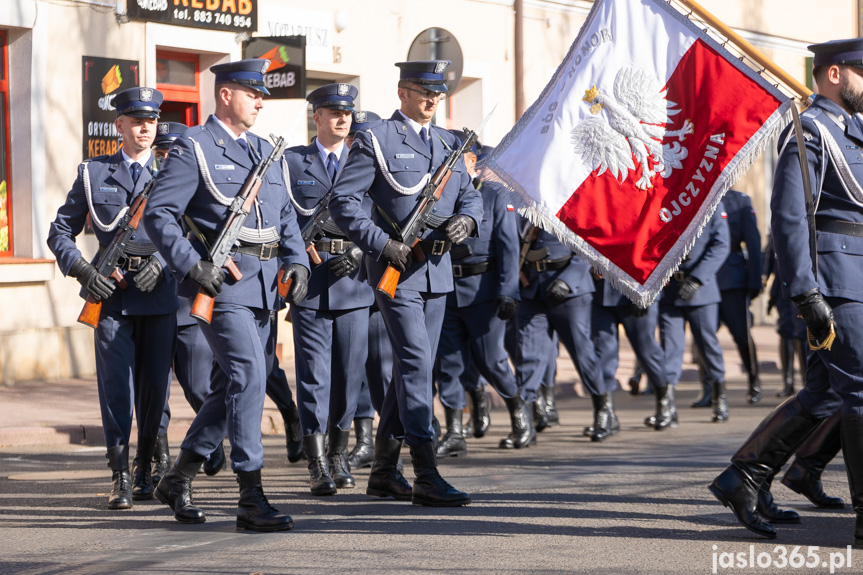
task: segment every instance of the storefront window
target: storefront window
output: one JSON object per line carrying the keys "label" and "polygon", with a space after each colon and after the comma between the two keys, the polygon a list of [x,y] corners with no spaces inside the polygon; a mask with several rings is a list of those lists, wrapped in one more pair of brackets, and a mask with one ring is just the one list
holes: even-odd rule
{"label": "storefront window", "polygon": [[12,227],[9,142],[8,76],[7,71],[8,62],[7,55],[7,37],[5,31],[0,30],[0,256],[12,256]]}

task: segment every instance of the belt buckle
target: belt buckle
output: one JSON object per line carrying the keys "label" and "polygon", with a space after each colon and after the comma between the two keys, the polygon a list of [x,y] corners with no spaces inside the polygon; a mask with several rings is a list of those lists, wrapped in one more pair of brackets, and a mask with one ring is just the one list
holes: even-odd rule
{"label": "belt buckle", "polygon": [[142,262],[143,258],[139,256],[126,256],[126,266],[129,271],[138,271],[142,266]]}
{"label": "belt buckle", "polygon": [[334,255],[340,255],[345,253],[344,240],[342,239],[330,239],[330,253]]}
{"label": "belt buckle", "polygon": [[434,240],[431,252],[431,255],[438,256],[442,256],[445,252],[445,240]]}
{"label": "belt buckle", "polygon": [[534,263],[536,263],[536,268],[538,272],[543,272],[547,270],[547,260],[540,260]]}
{"label": "belt buckle", "polygon": [[455,278],[459,278],[463,277],[462,275],[463,271],[462,269],[462,265],[458,264],[454,264],[452,265],[453,277]]}
{"label": "belt buckle", "polygon": [[273,250],[275,246],[268,244],[261,244],[258,256],[259,261],[267,261],[273,258]]}

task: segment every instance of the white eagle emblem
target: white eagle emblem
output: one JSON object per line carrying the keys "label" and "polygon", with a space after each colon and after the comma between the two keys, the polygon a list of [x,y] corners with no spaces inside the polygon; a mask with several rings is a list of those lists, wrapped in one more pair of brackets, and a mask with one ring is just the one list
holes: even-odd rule
{"label": "white eagle emblem", "polygon": [[354,119],[357,124],[361,124],[366,122],[366,119],[367,115],[365,111],[356,111]]}
{"label": "white eagle emblem", "polygon": [[[598,176],[608,170],[623,183],[628,172],[636,169],[636,161],[642,167],[642,175],[635,184],[640,190],[653,188],[652,180],[658,173],[667,178],[675,168],[680,169],[689,151],[678,143],[695,130],[692,122],[687,119],[680,130],[666,130],[666,125],[674,123],[670,118],[680,113],[681,109],[674,109],[678,104],[665,99],[667,91],[662,89],[657,79],[643,70],[631,67],[622,69],[617,73],[614,83],[614,97],[600,92],[595,86],[586,91],[583,100],[591,105],[590,110],[593,115],[576,126],[571,133],[574,151],[582,156],[592,169],[599,169]],[[661,143],[668,137],[677,137],[679,141],[668,144]],[[605,117],[599,114],[605,109]],[[648,160],[654,164],[652,170]]]}
{"label": "white eagle emblem", "polygon": [[139,94],[141,102],[148,102],[152,100],[153,91],[149,88],[141,88]]}
{"label": "white eagle emblem", "polygon": [[348,95],[349,91],[349,85],[347,84],[339,84],[338,89],[338,95],[340,96],[344,96]]}
{"label": "white eagle emblem", "polygon": [[168,134],[168,124],[158,124],[157,128],[159,135],[164,135]]}
{"label": "white eagle emblem", "polygon": [[445,69],[447,66],[447,62],[445,61],[439,61],[435,64],[435,68],[434,73],[437,74],[442,74]]}

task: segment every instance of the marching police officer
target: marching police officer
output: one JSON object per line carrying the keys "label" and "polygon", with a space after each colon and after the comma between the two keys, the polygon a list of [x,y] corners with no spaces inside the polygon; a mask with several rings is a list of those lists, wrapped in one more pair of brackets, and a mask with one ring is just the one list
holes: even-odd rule
{"label": "marching police officer", "polygon": [[762,396],[758,364],[754,342],[751,335],[752,315],[749,308],[751,300],[758,296],[762,290],[762,265],[761,238],[757,225],[755,213],[748,195],[730,189],[723,198],[729,232],[730,247],[728,256],[717,274],[717,282],[720,290],[719,317],[720,323],[727,327],[734,340],[748,377],[748,388],[747,399],[749,403],[757,403]]}
{"label": "marching police officer", "polygon": [[[783,294],[795,303],[807,326],[810,349],[805,388],[773,410],[732,458],[732,464],[711,483],[710,490],[725,506],[730,506],[741,523],[756,534],[772,538],[776,536],[775,528],[753,513],[758,490],[820,422],[841,408],[841,441],[855,516],[854,545],[863,545],[863,353],[863,285],[860,274],[863,245],[863,210],[861,200],[863,129],[859,115],[863,110],[863,38],[828,42],[809,46],[814,55],[813,77],[819,93],[812,98],[810,107],[801,114],[802,138],[791,125],[780,136],[778,158],[771,202],[772,218],[771,226]],[[804,164],[810,173],[811,190],[805,190],[800,164]],[[807,218],[807,207],[815,209],[814,222]],[[810,252],[810,241],[814,241],[817,254]]]}
{"label": "marching police officer", "polygon": [[[132,235],[119,266],[128,286],[119,290],[114,280],[104,277],[82,255],[75,242],[89,214],[100,248],[94,264],[120,230],[120,224],[130,205],[156,173],[160,164],[151,151],[163,96],[158,90],[142,87],[121,91],[111,101],[117,113],[115,125],[123,140],[122,149],[115,154],[88,159],[79,166],[77,179],[50,227],[48,243],[64,275],[75,277],[83,287],[81,297],[91,296],[102,303],[101,313],[94,333],[98,387],[107,452],[113,484],[108,503],[109,509],[126,509],[132,507],[132,499],[140,500],[153,498],[151,466],[170,379],[170,369],[176,325],[174,312],[177,308],[176,283],[164,269],[164,261],[142,226]],[[137,413],[138,443],[131,486],[128,459],[133,410]]]}
{"label": "marching police officer", "polygon": [[[519,298],[518,277],[518,238],[516,215],[506,201],[499,184],[488,182],[480,186],[484,211],[477,238],[469,238],[451,250],[454,289],[448,296],[437,359],[439,368],[437,382],[441,402],[445,408],[446,431],[437,448],[437,457],[465,455],[467,448],[463,433],[462,418],[466,387],[483,389],[474,383],[477,378],[471,372],[472,365],[495,388],[504,400],[510,413],[512,432],[510,438],[516,448],[527,447],[531,438],[530,417],[517,385],[504,345],[506,322],[515,318]],[[473,176],[473,170],[468,165],[468,172]]]}
{"label": "marching police officer", "polygon": [[[721,202],[687,255],[662,292],[659,308],[660,337],[664,350],[666,381],[673,386],[677,384],[681,375],[685,341],[685,323],[689,323],[699,356],[705,367],[705,377],[711,388],[711,398],[714,422],[725,422],[728,418],[728,412],[723,355],[717,336],[718,322],[718,307],[720,296],[716,276],[718,270],[727,257],[729,238],[725,212]],[[651,426],[649,418],[644,423]]]}
{"label": "marching police officer", "polygon": [[[433,441],[432,420],[432,370],[446,305],[446,293],[454,289],[449,249],[474,234],[482,217],[482,202],[460,158],[436,205],[435,217],[416,248],[421,251],[422,261],[412,257],[412,248],[399,241],[396,227],[405,224],[428,180],[458,144],[456,137],[430,123],[441,97],[447,91],[443,73],[449,61],[399,62],[400,74],[398,95],[401,105],[391,118],[364,132],[358,132],[330,202],[333,220],[363,251],[369,285],[377,286],[388,265],[402,274],[393,298],[377,290],[375,294],[393,349],[394,360],[393,381],[385,396],[375,447],[375,460],[366,493],[412,500],[416,505],[457,506],[469,504],[470,496],[453,488],[439,475]],[[409,445],[416,478],[412,489],[396,468],[402,439]],[[364,204],[367,192],[376,206],[370,217]]]}
{"label": "marching police officer", "polygon": [[[293,302],[291,313],[294,339],[297,386],[304,450],[308,456],[311,495],[333,495],[337,490],[356,487],[348,466],[348,443],[351,425],[367,357],[367,347],[364,343],[368,333],[369,306],[374,302],[371,287],[358,279],[362,251],[329,221],[313,244],[321,262],[313,264],[308,294],[302,302]],[[344,166],[349,152],[343,141],[348,135],[358,89],[350,84],[326,84],[307,95],[318,133],[311,145],[293,147],[286,151],[283,161],[288,189],[301,228],[314,216],[316,209],[325,209],[335,182]],[[329,432],[329,452],[324,454],[324,435]],[[327,459],[332,463],[332,476],[327,466]]]}
{"label": "marching police officer", "polygon": [[[279,531],[293,528],[292,518],[269,505],[262,487],[263,448],[261,442],[261,422],[268,365],[266,348],[271,335],[271,311],[278,309],[277,275],[280,261],[286,266],[284,275],[293,280],[292,295],[299,302],[307,289],[307,259],[282,175],[277,166],[263,174],[257,197],[231,255],[242,277],[225,279],[225,272],[209,261],[205,244],[212,246],[226,221],[232,201],[257,163],[271,154],[271,144],[248,132],[263,105],[263,96],[268,94],[262,77],[270,62],[258,59],[214,65],[216,110],[204,125],[191,128],[175,141],[149,203],[144,222],[175,276],[182,280],[180,295],[191,297],[199,290],[215,298],[211,322],[198,321],[220,369],[213,371],[212,387],[182,443],[178,459],[156,488],[157,498],[171,507],[177,520],[186,523],[205,522],[205,513],[191,501],[191,483],[200,465],[227,434],[231,444],[231,462],[240,486],[237,527],[257,531]],[[189,240],[178,220],[183,213],[193,223],[200,233]]]}

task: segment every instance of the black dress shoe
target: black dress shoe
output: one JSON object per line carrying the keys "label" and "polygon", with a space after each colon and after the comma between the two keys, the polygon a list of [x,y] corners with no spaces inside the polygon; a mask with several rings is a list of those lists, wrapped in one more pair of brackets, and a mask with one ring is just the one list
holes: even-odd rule
{"label": "black dress shoe", "polygon": [[244,529],[257,532],[269,532],[286,531],[293,528],[294,524],[290,516],[281,512],[270,504],[263,491],[261,480],[261,470],[247,472],[237,471],[237,478],[240,488],[236,525],[237,529]]}
{"label": "black dress shoe", "polygon": [[113,510],[130,509],[132,506],[131,483],[131,476],[129,471],[128,458],[128,445],[120,445],[108,449],[106,455],[109,461],[108,465],[112,470],[112,488],[108,502],[108,508]]}
{"label": "black dress shoe", "polygon": [[431,440],[410,448],[411,458],[415,474],[415,479],[412,491],[412,503],[415,505],[435,507],[458,507],[470,504],[471,500],[469,495],[456,489],[443,479],[438,471],[434,447]]}
{"label": "black dress shoe", "polygon": [[204,511],[193,504],[192,497],[192,481],[206,458],[202,456],[181,449],[178,458],[168,473],[164,476],[155,489],[155,495],[158,500],[171,508],[177,521],[181,523],[204,523],[206,518]]}
{"label": "black dress shoe", "polygon": [[402,440],[390,438],[380,438],[375,441],[375,460],[368,481],[366,494],[375,497],[392,497],[397,500],[412,501],[412,488],[399,470],[400,455]]}
{"label": "black dress shoe", "polygon": [[226,465],[226,459],[223,442],[220,442],[216,449],[203,464],[203,470],[207,476],[213,476],[219,473]]}

